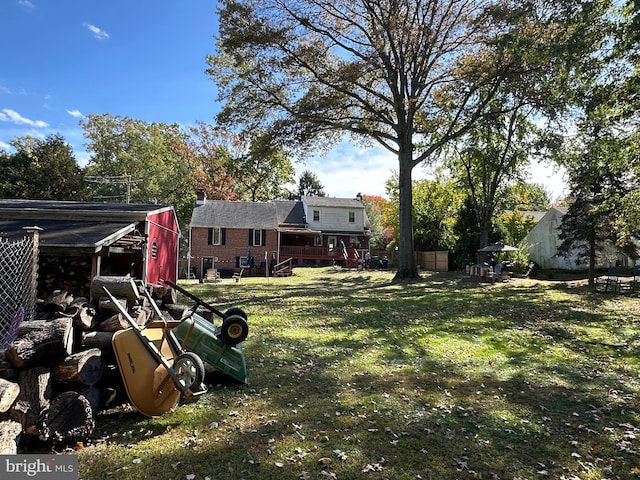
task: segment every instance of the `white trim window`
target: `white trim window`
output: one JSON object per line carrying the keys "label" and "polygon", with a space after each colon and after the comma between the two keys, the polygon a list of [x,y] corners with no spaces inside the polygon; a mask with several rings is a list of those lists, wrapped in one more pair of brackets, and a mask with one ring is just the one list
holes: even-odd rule
{"label": "white trim window", "polygon": [[256,230],[253,230],[253,240],[252,245],[255,246],[262,246],[263,238],[263,230],[258,229],[254,229]]}
{"label": "white trim window", "polygon": [[223,245],[223,232],[221,227],[213,227],[208,229],[208,245]]}

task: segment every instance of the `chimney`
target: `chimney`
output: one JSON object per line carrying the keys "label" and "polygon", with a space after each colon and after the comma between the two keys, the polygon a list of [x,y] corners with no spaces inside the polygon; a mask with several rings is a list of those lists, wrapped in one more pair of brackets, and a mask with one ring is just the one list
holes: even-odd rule
{"label": "chimney", "polygon": [[196,193],[196,206],[205,204],[206,200],[206,192],[204,188],[199,188]]}

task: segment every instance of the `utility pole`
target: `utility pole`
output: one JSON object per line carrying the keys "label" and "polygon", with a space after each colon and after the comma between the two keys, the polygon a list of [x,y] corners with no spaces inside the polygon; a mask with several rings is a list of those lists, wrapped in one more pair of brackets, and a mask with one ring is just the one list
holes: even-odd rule
{"label": "utility pole", "polygon": [[92,183],[96,183],[104,185],[111,185],[124,186],[125,194],[125,203],[130,203],[131,193],[131,186],[138,183],[143,180],[132,180],[132,175],[122,175],[120,176],[86,176],[85,181]]}

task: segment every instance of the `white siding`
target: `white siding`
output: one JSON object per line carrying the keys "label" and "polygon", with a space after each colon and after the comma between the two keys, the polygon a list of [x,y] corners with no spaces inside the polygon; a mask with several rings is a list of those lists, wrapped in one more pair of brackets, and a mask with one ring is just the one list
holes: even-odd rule
{"label": "white siding", "polygon": [[[306,213],[307,221],[311,229],[334,231],[364,231],[364,209],[347,208],[314,207],[310,207]],[[320,210],[320,219],[318,222],[314,221],[313,210]],[[349,212],[354,212],[355,216],[355,222],[349,222]]]}

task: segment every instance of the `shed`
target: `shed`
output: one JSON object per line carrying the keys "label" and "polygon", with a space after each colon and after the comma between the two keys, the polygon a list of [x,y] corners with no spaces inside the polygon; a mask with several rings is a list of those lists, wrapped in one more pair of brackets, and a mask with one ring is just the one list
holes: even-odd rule
{"label": "shed", "polygon": [[172,206],[167,205],[28,200],[4,200],[0,201],[0,238],[14,239],[21,238],[24,234],[23,228],[34,226],[41,228],[39,245],[40,249],[38,293],[42,294],[52,288],[68,288],[75,293],[86,291],[91,279],[97,275],[129,275],[148,283],[158,283],[165,279],[176,281],[180,231],[175,211]]}

